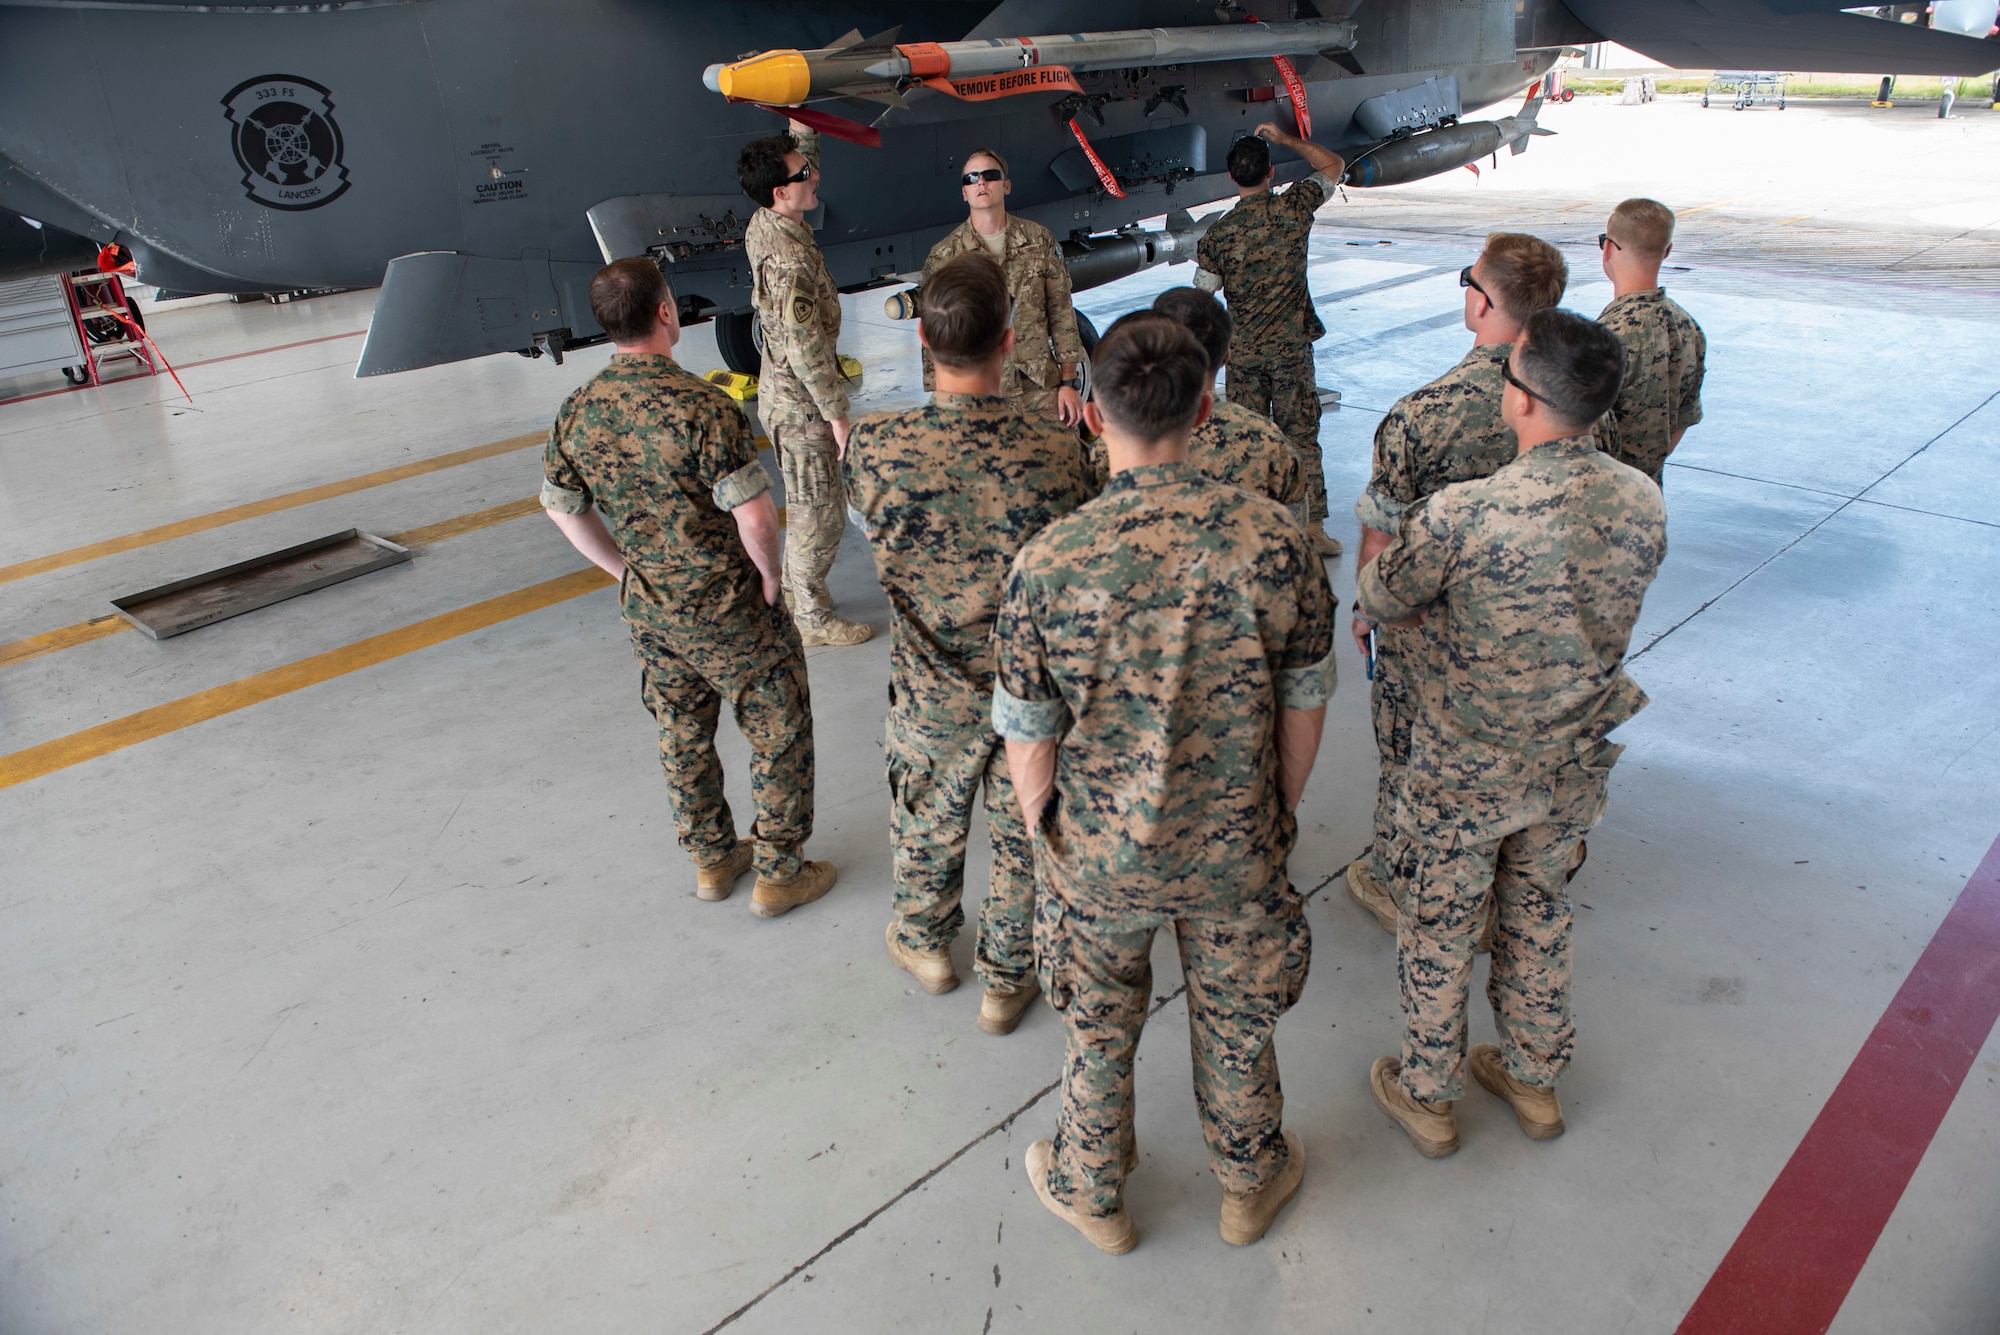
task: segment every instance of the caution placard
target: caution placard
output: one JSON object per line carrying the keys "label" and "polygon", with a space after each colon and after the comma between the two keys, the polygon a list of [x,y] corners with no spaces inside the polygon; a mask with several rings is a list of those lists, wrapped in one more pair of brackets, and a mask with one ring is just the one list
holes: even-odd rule
{"label": "caution placard", "polygon": [[1039,92],[1082,92],[1069,68],[1059,65],[1028,68],[998,74],[957,78],[931,77],[923,81],[925,85],[963,100],[978,101]]}

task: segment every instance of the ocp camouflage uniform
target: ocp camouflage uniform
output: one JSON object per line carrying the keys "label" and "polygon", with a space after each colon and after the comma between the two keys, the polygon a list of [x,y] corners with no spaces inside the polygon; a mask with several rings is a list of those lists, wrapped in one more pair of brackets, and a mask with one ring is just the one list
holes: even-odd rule
{"label": "ocp camouflage uniform", "polygon": [[1308,537],[1280,505],[1176,463],[1124,470],[1099,497],[1031,539],[1015,562],[996,633],[995,729],[1011,742],[1059,741],[1052,795],[1034,832],[1039,875],[1034,943],[1039,981],[1066,1023],[1068,1060],[1048,1186],[1062,1203],[1097,1218],[1117,1213],[1132,1136],[1134,1056],[1151,999],[1150,951],[1155,931],[1169,926],[1177,937],[1187,992],[1196,1099],[1214,1172],[1227,1190],[1252,1191],[1274,1180],[1290,1156],[1281,1134],[1282,1095],[1272,1037],[1279,1016],[1295,1002],[1307,976],[1311,931],[1286,869],[1297,826],[1280,793],[1275,739],[1279,709],[1316,710],[1334,691],[1332,592]]}
{"label": "ocp camouflage uniform", "polygon": [[541,505],[555,514],[583,514],[595,505],[604,516],[627,569],[620,586],[621,609],[642,667],[642,698],[659,725],[661,755],[681,845],[704,868],[727,861],[739,842],[713,737],[725,698],[750,746],[756,869],[767,878],[794,875],[813,827],[815,762],[811,704],[800,637],[783,607],[765,603],[761,578],[728,512],[770,490],[742,412],[727,396],[660,355],[620,353],[563,403],[546,448]]}
{"label": "ocp camouflage uniform", "polygon": [[[926,283],[950,260],[966,254],[984,254],[1001,264],[1014,305],[1015,346],[1003,368],[1001,393],[1019,412],[1057,422],[1062,364],[1079,365],[1086,360],[1072,303],[1070,278],[1057,243],[1047,228],[1023,218],[1008,216],[998,256],[969,220],[940,241],[931,250],[922,271]],[[925,390],[935,389],[934,367],[927,348],[922,353]]]}
{"label": "ocp camouflage uniform", "polygon": [[1206,232],[1197,249],[1197,267],[1218,277],[1234,323],[1227,374],[1228,400],[1272,419],[1291,442],[1306,482],[1306,521],[1314,525],[1328,516],[1323,466],[1318,436],[1321,415],[1311,345],[1325,334],[1307,289],[1306,268],[1313,214],[1333,193],[1334,181],[1316,171],[1290,188],[1244,197]]}
{"label": "ocp camouflage uniform", "polygon": [[[758,390],[758,412],[777,452],[785,486],[786,520],[784,579],[797,620],[810,626],[825,621],[834,607],[826,583],[846,524],[837,469],[838,454],[830,422],[848,416],[849,403],[836,353],[841,324],[839,296],[809,226],[760,207],[746,226],[745,248],[752,270],[753,298],[764,342]],[[800,152],[816,167],[818,160],[818,133],[795,129],[791,135]]]}
{"label": "ocp camouflage uniform", "polygon": [[1706,339],[1697,322],[1659,288],[1613,299],[1598,319],[1619,336],[1628,353],[1626,372],[1617,403],[1597,431],[1603,450],[1663,484],[1664,463],[1674,448],[1674,434],[1702,420],[1701,390],[1705,375]]}
{"label": "ocp camouflage uniform", "polygon": [[[1287,438],[1268,419],[1225,399],[1215,402],[1211,417],[1193,434],[1187,460],[1208,477],[1266,496],[1286,506],[1302,523],[1307,493],[1297,458]],[[1101,437],[1089,446],[1094,490],[1101,491],[1110,478],[1108,448]]]}
{"label": "ocp camouflage uniform", "polygon": [[1435,623],[1390,856],[1399,911],[1399,978],[1406,1025],[1400,1080],[1410,1096],[1435,1103],[1461,1097],[1471,960],[1489,895],[1498,901],[1488,989],[1509,1075],[1531,1086],[1552,1086],[1567,1066],[1575,1044],[1569,997],[1572,911],[1564,879],[1579,841],[1603,814],[1609,770],[1622,748],[1605,737],[1647,703],[1621,662],[1646,589],[1657,570],[1665,539],[1661,494],[1637,472],[1601,454],[1588,434],[1537,445],[1486,478],[1447,486],[1405,513],[1397,540],[1359,573],[1358,596],[1366,615],[1383,622],[1421,614]]}
{"label": "ocp camouflage uniform", "polygon": [[[1448,484],[1489,476],[1517,456],[1517,436],[1501,419],[1502,367],[1512,352],[1512,342],[1474,347],[1451,371],[1399,400],[1376,428],[1370,481],[1354,507],[1361,525],[1385,534],[1396,535],[1407,509]],[[1386,855],[1394,838],[1393,810],[1408,758],[1412,722],[1417,706],[1416,676],[1435,651],[1436,622],[1428,620],[1420,627],[1377,626],[1371,704],[1380,763],[1373,835],[1367,867],[1379,885],[1388,886],[1393,876]]]}
{"label": "ocp camouflage uniform", "polygon": [[1034,864],[1003,751],[990,719],[994,674],[993,630],[1010,565],[1024,541],[1091,495],[1075,432],[1022,414],[1001,398],[940,393],[927,408],[865,417],[855,424],[846,459],[847,496],[862,520],[893,615],[886,747],[898,939],[919,951],[947,949],[963,923],[964,865],[974,797],[983,789],[994,864],[978,927],[975,966],[988,989],[1016,990],[1033,970]]}

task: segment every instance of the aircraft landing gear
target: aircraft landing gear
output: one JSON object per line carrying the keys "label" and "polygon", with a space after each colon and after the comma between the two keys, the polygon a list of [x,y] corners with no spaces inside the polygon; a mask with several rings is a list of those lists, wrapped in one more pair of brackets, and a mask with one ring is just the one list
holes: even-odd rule
{"label": "aircraft landing gear", "polygon": [[1891,75],[1882,77],[1877,95],[1871,105],[1877,108],[1888,108],[1894,106],[1891,96],[1894,90],[1895,76]]}
{"label": "aircraft landing gear", "polygon": [[754,311],[722,312],[715,317],[715,334],[718,350],[728,370],[741,374],[757,375],[761,372],[762,344],[761,330]]}

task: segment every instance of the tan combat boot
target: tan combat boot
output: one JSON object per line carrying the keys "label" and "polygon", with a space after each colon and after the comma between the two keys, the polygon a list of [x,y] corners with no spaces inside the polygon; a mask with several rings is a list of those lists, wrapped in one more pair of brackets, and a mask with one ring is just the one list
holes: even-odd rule
{"label": "tan combat boot", "polygon": [[1506,1071],[1500,1048],[1489,1043],[1472,1047],[1467,1060],[1475,1078],[1482,1087],[1511,1106],[1521,1130],[1533,1140],[1548,1140],[1561,1136],[1565,1130],[1558,1098],[1553,1088],[1531,1086],[1517,1080]]}
{"label": "tan combat boot", "polygon": [[1301,1137],[1289,1130],[1283,1134],[1290,1151],[1289,1161],[1278,1177],[1259,1190],[1249,1192],[1225,1191],[1220,1217],[1219,1234],[1231,1246],[1245,1246],[1259,1241],[1266,1233],[1277,1215],[1296,1193],[1301,1183],[1305,1169],[1305,1154]]}
{"label": "tan combat boot", "polygon": [[1452,1103],[1427,1104],[1414,1099],[1400,1084],[1400,1062],[1394,1058],[1380,1058],[1372,1065],[1370,1079],[1371,1091],[1377,1104],[1408,1136],[1414,1147],[1427,1158],[1444,1158],[1456,1152],[1459,1144]]}
{"label": "tan combat boot", "polygon": [[948,950],[919,951],[905,946],[896,938],[896,924],[892,921],[885,930],[885,938],[890,959],[894,964],[912,975],[924,991],[933,994],[942,994],[957,988],[959,981]]}
{"label": "tan combat boot", "polygon": [[1128,1212],[1122,1205],[1116,1214],[1105,1218],[1093,1218],[1063,1204],[1054,1197],[1048,1186],[1048,1174],[1053,1152],[1052,1140],[1045,1139],[1032,1143],[1025,1156],[1024,1165],[1038,1198],[1049,1211],[1073,1227],[1095,1246],[1107,1254],[1122,1255],[1137,1246],[1138,1234]]}
{"label": "tan combat boot", "polygon": [[805,860],[798,871],[789,877],[769,878],[759,874],[752,892],[751,911],[760,917],[775,918],[824,896],[835,883],[838,873],[831,862]]}
{"label": "tan combat boot", "polygon": [[752,868],[754,857],[754,844],[749,841],[740,841],[730,855],[722,862],[706,867],[697,866],[697,898],[706,901],[720,901],[729,897],[737,880]]}
{"label": "tan combat boot", "polygon": [[1029,1006],[1040,993],[1039,982],[1031,976],[1015,988],[999,990],[989,986],[984,992],[977,1024],[980,1030],[991,1035],[1002,1036],[1009,1034],[1017,1027]]}
{"label": "tan combat boot", "polygon": [[798,623],[803,648],[828,646],[841,647],[856,645],[870,640],[874,632],[868,625],[830,614],[823,620],[812,624]]}
{"label": "tan combat boot", "polygon": [[1393,935],[1397,930],[1398,912],[1394,902],[1387,890],[1370,872],[1365,858],[1357,858],[1346,867],[1345,881],[1349,895],[1358,904],[1372,914],[1383,928]]}
{"label": "tan combat boot", "polygon": [[1341,542],[1325,533],[1322,525],[1311,525],[1311,535],[1314,554],[1322,558],[1339,557],[1344,550]]}

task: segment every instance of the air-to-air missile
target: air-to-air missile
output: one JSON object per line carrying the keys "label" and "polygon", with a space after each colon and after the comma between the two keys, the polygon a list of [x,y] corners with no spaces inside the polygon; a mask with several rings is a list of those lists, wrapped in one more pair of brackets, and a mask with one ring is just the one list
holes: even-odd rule
{"label": "air-to-air missile", "polygon": [[847,96],[892,100],[930,80],[948,81],[955,96],[977,98],[1068,86],[1066,72],[1304,55],[1343,55],[1353,49],[1357,32],[1353,23],[1306,20],[1271,23],[1251,22],[1201,27],[1141,29],[895,45],[892,33],[869,40],[854,34],[838,45],[814,50],[774,50],[706,69],[703,82],[711,90],[738,101],[794,106],[822,97]]}
{"label": "air-to-air missile", "polygon": [[1429,177],[1474,163],[1506,146],[1516,155],[1524,151],[1531,136],[1554,134],[1535,123],[1542,101],[1533,89],[1528,100],[1518,114],[1495,121],[1463,122],[1388,140],[1358,155],[1346,168],[1343,183],[1359,187],[1385,186]]}

